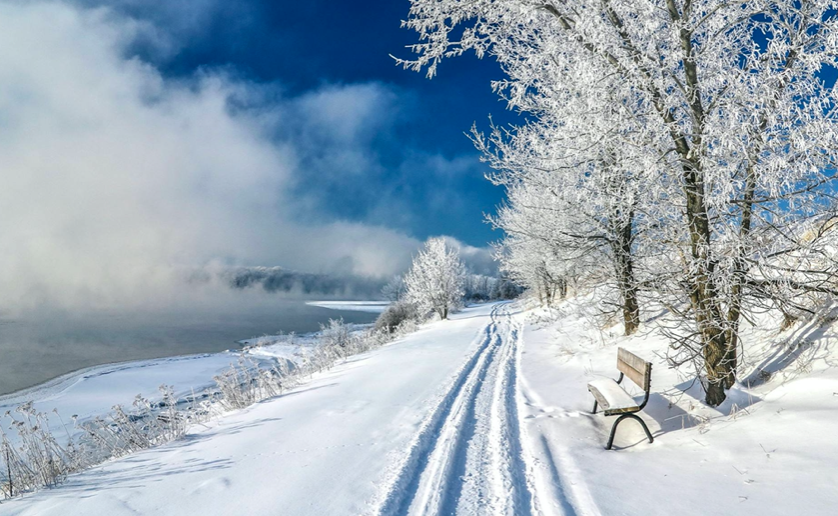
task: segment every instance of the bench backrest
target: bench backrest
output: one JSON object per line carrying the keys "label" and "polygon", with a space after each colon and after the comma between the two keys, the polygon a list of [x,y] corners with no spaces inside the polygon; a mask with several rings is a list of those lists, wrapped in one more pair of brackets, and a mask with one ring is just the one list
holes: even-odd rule
{"label": "bench backrest", "polygon": [[648,392],[650,388],[651,372],[652,364],[644,360],[630,352],[622,348],[618,348],[617,367],[623,374],[634,382],[638,386]]}

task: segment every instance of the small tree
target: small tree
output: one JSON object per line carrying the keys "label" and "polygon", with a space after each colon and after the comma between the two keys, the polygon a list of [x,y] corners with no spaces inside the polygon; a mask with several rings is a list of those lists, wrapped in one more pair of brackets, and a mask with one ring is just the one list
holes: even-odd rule
{"label": "small tree", "polygon": [[397,300],[392,303],[380,314],[375,323],[375,329],[392,333],[396,332],[399,326],[408,321],[416,321],[417,317],[417,311],[415,305],[403,300]]}
{"label": "small tree", "polygon": [[395,275],[381,290],[382,295],[390,302],[394,303],[400,300],[404,297],[405,289],[405,283],[404,278],[400,275]]}
{"label": "small tree", "polygon": [[434,312],[438,314],[441,319],[447,319],[449,313],[461,305],[464,292],[465,268],[460,260],[458,250],[448,247],[443,238],[431,238],[426,242],[424,247],[414,259],[410,270],[405,278],[406,294],[406,300],[416,306],[421,313]]}

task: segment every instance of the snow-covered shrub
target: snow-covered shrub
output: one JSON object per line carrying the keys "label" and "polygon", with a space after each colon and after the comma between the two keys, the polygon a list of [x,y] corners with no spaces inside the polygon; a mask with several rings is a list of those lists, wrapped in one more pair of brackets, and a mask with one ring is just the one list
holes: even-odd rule
{"label": "snow-covered shrub", "polygon": [[[61,481],[69,474],[82,468],[84,463],[73,440],[68,437],[68,443],[62,446],[50,431],[50,422],[47,414],[36,411],[30,401],[18,407],[13,415],[11,411],[6,411],[0,433],[0,490],[6,498],[43,486],[53,486]],[[12,441],[7,433],[6,428],[17,435],[17,440]]]}
{"label": "snow-covered shrub", "polygon": [[518,298],[523,293],[524,289],[516,283],[506,278],[501,278],[495,285],[497,290],[493,290],[491,297],[493,299],[500,299],[509,300]]}
{"label": "snow-covered shrub", "polygon": [[117,405],[113,407],[111,413],[103,417],[98,417],[79,425],[88,443],[93,444],[87,454],[90,461],[97,462],[110,458],[119,457],[143,449],[173,441],[183,436],[191,423],[206,419],[208,415],[198,416],[204,412],[197,410],[198,405],[192,403],[179,407],[180,403],[170,386],[161,385],[159,389],[161,393],[161,400],[155,403],[140,395],[136,396],[130,409]]}
{"label": "snow-covered shrub", "polygon": [[319,344],[320,350],[328,356],[324,357],[327,361],[342,358],[365,351],[369,349],[368,344],[361,335],[352,331],[352,325],[347,324],[341,319],[338,320],[330,319],[327,325],[321,325]]}
{"label": "snow-covered shrub", "polygon": [[53,486],[63,480],[67,475],[103,461],[174,440],[185,434],[189,424],[207,418],[206,410],[200,410],[201,404],[179,402],[170,386],[160,386],[161,399],[154,403],[139,395],[135,398],[132,408],[128,409],[120,405],[115,406],[110,414],[87,421],[74,427],[82,432],[78,439],[74,437],[56,412],[65,434],[60,440],[51,432],[51,421],[47,414],[36,411],[31,402],[19,406],[14,412],[6,411],[0,427],[0,492],[6,498],[39,488]]}
{"label": "snow-covered shrub", "polygon": [[414,305],[405,301],[397,301],[388,306],[379,316],[376,321],[374,326],[376,330],[382,330],[392,334],[399,325],[409,320],[417,320],[419,316],[417,309]]}
{"label": "snow-covered shrub", "polygon": [[292,382],[292,375],[290,369],[285,361],[278,361],[272,366],[267,368],[261,367],[253,361],[241,357],[236,365],[231,365],[230,369],[214,378],[220,392],[217,402],[224,410],[234,410],[244,408],[262,400],[277,396],[283,392],[287,385]]}
{"label": "snow-covered shrub", "polygon": [[321,333],[321,345],[330,348],[346,348],[351,346],[353,338],[350,332],[350,328],[342,319],[330,319],[327,325],[320,325]]}

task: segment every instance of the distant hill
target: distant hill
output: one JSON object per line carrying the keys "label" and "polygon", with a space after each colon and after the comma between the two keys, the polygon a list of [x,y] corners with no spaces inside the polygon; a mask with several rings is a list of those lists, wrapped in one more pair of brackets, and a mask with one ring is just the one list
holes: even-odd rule
{"label": "distant hill", "polygon": [[261,288],[268,292],[285,293],[307,296],[348,298],[357,299],[380,299],[382,288],[387,281],[382,278],[374,278],[351,275],[335,275],[300,272],[279,267],[238,267],[223,271],[219,275],[221,279],[235,289]]}

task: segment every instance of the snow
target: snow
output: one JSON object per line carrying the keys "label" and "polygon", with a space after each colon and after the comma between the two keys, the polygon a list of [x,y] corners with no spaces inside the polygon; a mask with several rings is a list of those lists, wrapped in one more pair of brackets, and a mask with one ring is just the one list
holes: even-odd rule
{"label": "snow", "polygon": [[[752,367],[766,371],[760,382],[736,386],[723,406],[713,409],[702,405],[700,388],[666,366],[662,354],[667,343],[646,324],[638,336],[622,338],[619,327],[600,329],[579,306],[566,306],[561,314],[521,310],[519,305],[498,303],[473,307],[372,352],[355,357],[282,396],[194,428],[183,440],[116,460],[69,478],[64,485],[0,504],[0,515],[151,514],[312,514],[359,515],[434,514],[647,515],[762,514],[832,514],[837,501],[835,464],[838,454],[833,430],[838,419],[838,370],[833,368],[835,335],[830,326],[803,324],[781,333],[772,318],[758,319],[746,336]],[[640,412],[656,439],[650,445],[636,422],[626,421],[619,427],[612,452],[603,449],[614,418],[590,413],[593,400],[585,385],[612,375],[618,345],[653,363],[652,392],[647,408]],[[121,402],[129,402],[135,391],[126,386],[195,381],[222,363],[208,357],[121,368],[80,380],[39,401],[45,409],[50,401],[91,411],[108,403],[91,401],[99,397],[114,398],[131,391]]]}
{"label": "snow", "polygon": [[117,460],[70,478],[63,486],[0,504],[0,514],[60,515],[85,514],[281,514],[372,514],[381,488],[402,473],[397,466],[412,443],[428,412],[438,405],[464,361],[483,340],[481,329],[487,324],[492,306],[483,306],[467,310],[452,320],[432,325],[399,342],[352,359],[282,397],[225,417],[207,428],[196,427],[184,440]]}
{"label": "snow", "polygon": [[[213,377],[237,363],[241,354],[236,351],[226,351],[220,353],[182,356],[98,366],[68,374],[42,385],[0,397],[0,414],[13,409],[24,402],[32,400],[37,411],[49,413],[54,409],[67,421],[70,416],[78,416],[79,422],[108,413],[115,404],[130,405],[137,393],[151,400],[160,398],[159,387],[164,384],[172,386],[176,395],[183,396],[216,386]],[[267,359],[284,359],[292,361],[299,359],[300,347],[279,343],[249,350],[245,354],[254,360]],[[59,420],[51,421],[60,431],[55,433],[63,435]]]}
{"label": "snow", "polygon": [[[827,349],[836,336],[830,330],[814,344],[817,349],[801,362],[792,362],[769,383],[749,389],[741,385],[730,390],[728,402],[714,410],[702,405],[700,388],[667,367],[661,355],[666,351],[666,340],[648,333],[629,338],[619,336],[619,326],[602,332],[574,310],[552,324],[529,323],[524,332],[526,352],[521,364],[522,386],[526,409],[526,431],[533,445],[537,485],[552,486],[556,493],[545,514],[636,514],[659,515],[684,514],[833,514],[838,495],[832,487],[837,477],[831,465],[838,459],[838,446],[831,438],[831,429],[838,418],[838,372],[830,369]],[[640,413],[656,439],[650,446],[638,424],[626,420],[618,429],[613,452],[603,449],[614,418],[590,414],[593,398],[580,387],[597,377],[612,376],[618,345],[654,363],[649,405]],[[778,322],[768,320],[749,330],[745,340],[771,347],[778,356],[786,338],[794,342],[800,335],[778,334]],[[753,361],[760,363],[759,345],[747,350]]]}
{"label": "snow", "polygon": [[307,302],[308,305],[324,308],[336,310],[357,311],[373,313],[380,313],[384,311],[390,303],[387,301],[313,301],[311,302]]}
{"label": "snow", "polygon": [[614,379],[602,378],[588,383],[588,391],[596,390],[604,399],[605,403],[602,403],[602,409],[614,410],[635,407],[639,404],[619,386]]}

